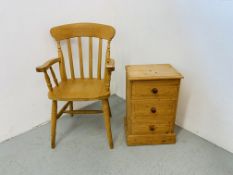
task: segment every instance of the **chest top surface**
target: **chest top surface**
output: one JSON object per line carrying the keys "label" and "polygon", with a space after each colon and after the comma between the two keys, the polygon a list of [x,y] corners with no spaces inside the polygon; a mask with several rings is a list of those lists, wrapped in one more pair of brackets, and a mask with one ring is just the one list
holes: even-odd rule
{"label": "chest top surface", "polygon": [[130,80],[149,80],[166,79],[180,79],[184,77],[174,68],[169,64],[149,64],[147,65],[128,65],[126,66],[126,70],[127,78]]}

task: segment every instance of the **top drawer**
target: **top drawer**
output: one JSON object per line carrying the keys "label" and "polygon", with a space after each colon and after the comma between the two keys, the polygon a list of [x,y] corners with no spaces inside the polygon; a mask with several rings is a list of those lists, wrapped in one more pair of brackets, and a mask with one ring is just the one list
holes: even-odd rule
{"label": "top drawer", "polygon": [[143,81],[132,81],[132,99],[143,98],[163,98],[176,99],[178,95],[179,85],[180,80],[145,80]]}

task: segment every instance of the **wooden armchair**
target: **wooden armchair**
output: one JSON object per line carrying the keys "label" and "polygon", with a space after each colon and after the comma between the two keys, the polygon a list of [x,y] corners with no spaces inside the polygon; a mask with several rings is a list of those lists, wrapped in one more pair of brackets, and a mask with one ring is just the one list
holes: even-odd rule
{"label": "wooden armchair", "polygon": [[[50,30],[51,34],[56,41],[58,52],[58,58],[51,59],[42,65],[36,68],[36,72],[43,72],[49,90],[48,94],[48,98],[52,100],[51,129],[51,147],[55,149],[56,127],[57,120],[64,113],[68,113],[72,115],[77,114],[89,114],[104,113],[105,124],[109,146],[112,150],[113,146],[110,119],[111,113],[108,98],[110,95],[110,88],[111,72],[115,70],[114,60],[110,58],[110,43],[115,34],[115,30],[113,27],[105,25],[92,23],[77,23],[75,24],[69,24],[55,27]],[[87,101],[90,100],[102,100],[102,110],[77,110],[73,109],[73,101]],[[89,43],[88,69],[89,75],[85,76],[83,57],[82,37],[88,37]],[[95,78],[93,75],[93,38],[98,40],[98,52],[97,73]],[[72,46],[72,41],[76,41],[77,45],[79,65],[79,77],[74,70],[75,65],[73,61]],[[101,76],[102,52],[103,41],[106,41],[107,44],[105,60],[105,67],[103,76]],[[54,69],[51,67],[55,64],[59,64],[59,69],[61,81],[57,80]],[[64,41],[67,43],[68,60],[67,61],[63,55],[63,49],[61,45]],[[67,101],[67,102],[58,113],[57,109],[57,101]],[[52,84],[48,73],[49,73],[54,82],[54,87]],[[70,76],[69,78],[67,72],[69,66]],[[70,64],[66,68],[65,64]]]}

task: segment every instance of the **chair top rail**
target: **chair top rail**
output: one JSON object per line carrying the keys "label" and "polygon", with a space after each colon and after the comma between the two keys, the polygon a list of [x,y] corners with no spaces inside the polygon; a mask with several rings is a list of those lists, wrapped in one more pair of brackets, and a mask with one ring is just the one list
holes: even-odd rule
{"label": "chair top rail", "polygon": [[68,24],[55,27],[51,28],[50,32],[53,37],[58,41],[76,37],[93,37],[105,39],[109,41],[111,41],[115,34],[115,29],[111,26],[102,24],[92,23],[74,23],[72,24]]}

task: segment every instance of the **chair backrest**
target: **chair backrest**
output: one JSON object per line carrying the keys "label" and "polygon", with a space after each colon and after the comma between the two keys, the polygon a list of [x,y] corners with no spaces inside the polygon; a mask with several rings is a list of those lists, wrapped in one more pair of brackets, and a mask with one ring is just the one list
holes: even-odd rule
{"label": "chair backrest", "polygon": [[[107,25],[92,23],[77,23],[73,24],[69,24],[55,27],[51,28],[50,32],[53,37],[57,42],[58,53],[58,57],[61,59],[60,68],[61,79],[63,80],[70,79],[67,76],[67,67],[65,66],[66,62],[64,56],[62,47],[61,42],[65,41],[67,46],[68,58],[69,62],[70,76],[71,79],[80,78],[87,78],[91,79],[94,78],[101,79],[101,72],[103,45],[103,41],[104,39],[107,43],[105,60],[105,64],[110,58],[110,43],[115,34],[115,29],[112,27]],[[84,71],[82,39],[84,37],[88,37],[89,59],[88,58],[89,75],[87,76],[84,75]],[[93,77],[93,38],[98,39],[98,52],[97,73],[97,77]],[[76,41],[79,61],[79,78],[75,75],[73,55],[72,48],[72,43]]]}

